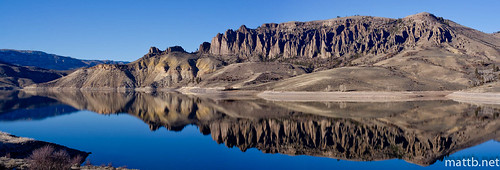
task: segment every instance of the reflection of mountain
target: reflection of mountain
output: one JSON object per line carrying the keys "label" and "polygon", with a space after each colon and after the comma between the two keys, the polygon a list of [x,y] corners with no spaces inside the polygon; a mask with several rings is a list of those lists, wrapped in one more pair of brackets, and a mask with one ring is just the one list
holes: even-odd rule
{"label": "reflection of mountain", "polygon": [[193,97],[172,93],[155,93],[151,94],[137,93],[126,93],[67,92],[41,94],[55,99],[79,109],[85,109],[104,114],[108,114],[126,112],[139,118],[150,125],[153,130],[163,126],[170,130],[180,130],[188,124],[194,124],[198,126],[203,134],[210,134],[217,143],[223,143],[229,147],[237,146],[244,151],[250,148],[256,148],[267,153],[280,153],[292,155],[309,155],[351,160],[379,160],[395,158],[400,158],[410,162],[422,165],[428,165],[445,156],[462,149],[482,143],[486,141],[500,138],[496,132],[500,129],[499,109],[494,107],[481,107],[449,101],[431,101],[380,103],[299,103],[271,102],[260,100],[235,100],[215,101],[210,99]]}
{"label": "reflection of mountain", "polygon": [[30,95],[23,92],[17,91],[0,91],[0,121],[28,120],[32,120],[43,119],[49,117],[67,114],[77,111],[77,110],[69,106],[62,104],[56,100],[50,98],[39,96]]}

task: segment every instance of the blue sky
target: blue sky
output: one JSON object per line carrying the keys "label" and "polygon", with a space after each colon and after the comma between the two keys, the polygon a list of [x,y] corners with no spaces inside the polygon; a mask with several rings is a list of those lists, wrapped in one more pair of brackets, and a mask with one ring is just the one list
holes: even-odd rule
{"label": "blue sky", "polygon": [[339,16],[364,15],[398,18],[425,11],[454,21],[466,26],[488,33],[500,31],[500,0],[478,0],[474,1],[456,0],[383,0],[379,1],[369,0],[364,1],[346,0],[339,1],[267,0],[248,1],[238,0],[220,0],[216,1],[200,0],[169,1],[165,0],[65,0],[0,0],[0,49],[40,50],[50,53],[84,59],[105,59],[131,61],[135,60],[143,56],[152,45],[162,49],[176,45],[181,45],[188,51],[195,51],[202,42],[211,40],[213,36],[228,29],[235,29],[244,24],[251,28],[255,28],[263,23],[295,21],[305,21],[327,19]]}

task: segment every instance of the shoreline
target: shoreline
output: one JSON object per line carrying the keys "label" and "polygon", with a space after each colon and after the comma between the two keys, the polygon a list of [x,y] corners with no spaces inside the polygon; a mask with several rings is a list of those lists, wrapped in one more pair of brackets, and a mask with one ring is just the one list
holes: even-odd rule
{"label": "shoreline", "polygon": [[53,143],[42,141],[37,140],[30,138],[16,136],[2,131],[0,131],[0,169],[17,169],[21,170],[26,169],[30,169],[32,162],[30,157],[34,151],[41,148],[46,146],[50,146],[57,150],[61,150],[66,151],[71,158],[80,155],[82,159],[79,165],[75,165],[71,167],[71,169],[92,170],[103,170],[107,169],[112,170],[128,170],[127,168],[121,167],[116,168],[111,166],[81,165],[92,152],[86,152],[71,148],[61,145]]}
{"label": "shoreline", "polygon": [[489,104],[500,105],[500,93],[496,92],[469,92],[459,91],[450,94],[446,96],[448,98],[455,101],[467,103],[482,104]]}
{"label": "shoreline", "polygon": [[202,97],[211,98],[215,100],[234,99],[261,99],[271,101],[300,102],[387,102],[410,101],[454,100],[460,102],[479,104],[500,104],[500,93],[496,92],[478,92],[456,91],[361,91],[339,92],[307,91],[263,91],[251,90],[225,89],[221,87],[204,88],[200,87],[161,88],[100,88],[83,89],[75,88],[49,88],[31,87],[18,90],[30,93],[31,92],[69,92],[73,91],[92,92],[140,92],[144,93],[165,92],[175,92],[187,95],[192,95]]}
{"label": "shoreline", "polygon": [[305,102],[321,101],[350,102],[384,102],[407,101],[413,101],[436,100],[448,100],[445,96],[454,92],[449,91],[426,91],[406,92],[408,91],[400,92],[382,92],[376,91],[368,92],[364,91],[354,92],[283,92],[269,91],[265,91],[257,94],[257,96],[266,100],[275,101]]}
{"label": "shoreline", "polygon": [[75,149],[70,148],[65,146],[53,143],[41,141],[30,138],[16,136],[5,132],[0,131],[0,149],[0,170],[2,167],[10,169],[29,169],[30,163],[30,157],[34,150],[36,150],[45,146],[50,146],[57,150],[63,150],[67,152],[72,158],[78,155],[82,158],[81,162],[82,164],[91,152],[86,152]]}

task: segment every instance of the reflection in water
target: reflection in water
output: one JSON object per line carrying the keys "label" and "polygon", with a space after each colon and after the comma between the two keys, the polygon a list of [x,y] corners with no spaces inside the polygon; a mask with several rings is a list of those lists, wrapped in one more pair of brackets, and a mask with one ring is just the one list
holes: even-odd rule
{"label": "reflection in water", "polygon": [[292,155],[308,155],[350,160],[381,160],[397,158],[421,165],[429,165],[449,154],[493,139],[499,140],[500,134],[496,134],[500,127],[499,108],[495,106],[479,106],[459,103],[452,101],[423,101],[382,103],[282,102],[271,102],[263,100],[215,100],[172,93],[138,93],[88,92],[73,91],[54,93],[47,92],[36,94],[81,110],[88,110],[102,114],[128,113],[141,119],[148,124],[153,131],[161,127],[176,131],[182,130],[186,125],[193,124],[198,126],[202,134],[210,134],[217,143],[222,143],[229,147],[237,147],[244,151],[250,148],[256,148],[266,153],[280,153]]}
{"label": "reflection in water", "polygon": [[69,114],[78,111],[72,107],[61,103],[54,99],[46,97],[27,94],[23,92],[19,91],[0,91],[0,121],[30,120],[37,120],[60,115]]}

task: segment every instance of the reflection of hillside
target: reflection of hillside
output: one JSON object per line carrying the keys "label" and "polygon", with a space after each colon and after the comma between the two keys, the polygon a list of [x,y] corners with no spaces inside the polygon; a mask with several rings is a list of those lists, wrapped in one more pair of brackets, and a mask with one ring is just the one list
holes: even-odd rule
{"label": "reflection of hillside", "polygon": [[44,119],[44,118],[67,114],[77,111],[77,110],[69,106],[61,104],[61,103],[54,99],[49,98],[40,96],[36,96],[27,94],[21,91],[0,91],[0,121],[30,120]]}
{"label": "reflection of hillside", "polygon": [[187,96],[175,93],[120,93],[72,92],[70,93],[51,93],[43,94],[79,109],[85,109],[105,114],[126,112],[139,118],[150,125],[153,130],[163,126],[170,130],[179,130],[189,124],[197,125],[203,134],[210,134],[217,143],[223,143],[229,147],[239,147],[242,151],[252,147],[267,153],[280,153],[292,155],[309,155],[352,160],[378,160],[396,158],[400,158],[410,162],[422,165],[429,165],[444,156],[465,148],[479,144],[486,141],[500,138],[496,132],[500,129],[499,110],[493,107],[481,107],[449,101],[430,101],[379,103],[302,103],[270,102],[262,100],[229,100],[215,101],[211,99]]}

